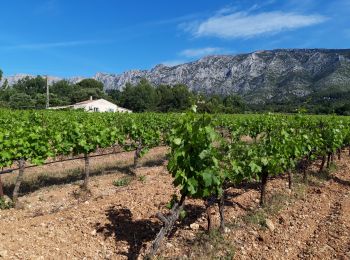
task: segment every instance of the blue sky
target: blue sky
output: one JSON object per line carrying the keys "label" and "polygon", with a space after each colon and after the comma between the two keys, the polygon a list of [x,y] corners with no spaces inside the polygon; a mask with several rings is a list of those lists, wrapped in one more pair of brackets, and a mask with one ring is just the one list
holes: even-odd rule
{"label": "blue sky", "polygon": [[160,63],[171,65],[195,60],[207,55],[216,54],[231,54],[251,52],[256,50],[282,48],[350,48],[350,0],[260,0],[238,0],[234,1],[222,0],[179,0],[175,1],[157,0],[148,1],[84,0],[3,0],[0,4],[0,67],[6,76],[18,73],[43,74],[67,77],[72,76],[92,76],[97,72],[119,73],[132,69],[148,69]]}

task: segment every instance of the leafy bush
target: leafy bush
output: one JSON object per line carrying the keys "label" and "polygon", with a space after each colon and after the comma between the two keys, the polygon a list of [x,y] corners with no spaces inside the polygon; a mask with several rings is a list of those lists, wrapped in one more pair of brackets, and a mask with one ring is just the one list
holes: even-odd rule
{"label": "leafy bush", "polygon": [[3,198],[5,197],[0,197],[0,210],[8,209],[13,207],[13,204],[11,200],[9,199]]}

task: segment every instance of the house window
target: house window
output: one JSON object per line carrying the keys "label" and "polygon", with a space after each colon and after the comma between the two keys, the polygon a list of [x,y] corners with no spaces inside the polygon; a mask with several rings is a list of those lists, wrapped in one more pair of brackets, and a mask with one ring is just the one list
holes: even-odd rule
{"label": "house window", "polygon": [[99,108],[95,107],[94,108],[94,112],[99,112]]}

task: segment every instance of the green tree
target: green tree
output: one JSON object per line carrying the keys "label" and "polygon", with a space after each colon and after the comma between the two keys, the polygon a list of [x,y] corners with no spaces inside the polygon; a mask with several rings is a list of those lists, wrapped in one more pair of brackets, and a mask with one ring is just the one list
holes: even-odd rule
{"label": "green tree", "polygon": [[40,76],[38,76],[34,78],[26,77],[25,78],[20,80],[16,83],[13,86],[13,88],[19,92],[25,93],[26,94],[32,97],[39,93],[46,93],[46,79],[45,79]]}
{"label": "green tree", "polygon": [[82,101],[87,100],[91,97],[94,99],[104,98],[105,95],[104,92],[97,88],[76,88],[72,94],[71,99],[72,102],[70,103],[74,103]]}
{"label": "green tree", "polygon": [[187,109],[191,107],[193,98],[193,95],[186,85],[181,84],[177,84],[172,88],[173,96],[173,106],[175,110],[179,110],[182,111]]}
{"label": "green tree", "polygon": [[166,85],[159,85],[156,89],[157,94],[159,98],[159,101],[157,105],[157,110],[161,112],[167,112],[173,110],[174,110],[174,98],[173,91],[171,87]]}
{"label": "green tree", "polygon": [[9,100],[9,104],[11,108],[18,109],[33,108],[35,105],[35,103],[29,95],[24,93],[16,93],[12,95]]}
{"label": "green tree", "polygon": [[50,86],[50,93],[53,93],[60,97],[65,97],[70,98],[72,97],[74,92],[77,87],[76,85],[72,84],[69,81],[63,80],[55,82]]}
{"label": "green tree", "polygon": [[12,88],[0,88],[0,100],[1,100],[5,102],[9,102],[10,98],[13,94],[18,93]]}
{"label": "green tree", "polygon": [[[9,88],[8,81],[9,80],[5,79],[3,85],[1,86],[4,90],[5,89]],[[1,79],[0,78],[0,80],[1,80]]]}
{"label": "green tree", "polygon": [[136,86],[132,86],[131,84],[127,84],[125,88],[121,99],[124,107],[128,108],[136,112],[155,111],[157,106],[158,100],[158,96],[155,88],[146,80],[142,79]]}
{"label": "green tree", "polygon": [[236,95],[230,95],[223,98],[223,104],[225,107],[225,112],[230,113],[235,113],[242,112],[245,110],[246,106],[243,100],[240,96]]}
{"label": "green tree", "polygon": [[213,95],[209,96],[198,95],[197,97],[198,111],[204,113],[202,112],[211,113],[218,113],[224,110],[224,108],[221,97],[217,95]]}
{"label": "green tree", "polygon": [[39,93],[35,95],[32,99],[35,104],[36,108],[45,108],[46,106],[46,94],[40,93]]}
{"label": "green tree", "polygon": [[83,80],[75,84],[85,89],[100,89],[98,90],[103,91],[104,86],[103,83],[100,82],[94,79],[83,79]]}
{"label": "green tree", "polygon": [[106,90],[107,95],[108,95],[112,102],[116,103],[118,105],[122,105],[122,91],[121,91],[117,89],[112,89],[107,91]]}

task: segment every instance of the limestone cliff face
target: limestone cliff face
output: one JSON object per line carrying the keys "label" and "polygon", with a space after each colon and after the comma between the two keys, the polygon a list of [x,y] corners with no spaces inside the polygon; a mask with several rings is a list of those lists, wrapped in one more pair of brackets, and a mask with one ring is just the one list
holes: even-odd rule
{"label": "limestone cliff face", "polygon": [[143,77],[155,84],[171,84],[182,83],[188,85],[191,89],[207,93],[225,94],[235,93],[242,95],[248,102],[257,103],[270,99],[283,100],[295,96],[304,96],[312,92],[326,88],[337,87],[350,88],[350,50],[304,49],[280,49],[269,51],[259,51],[248,54],[211,56],[203,58],[197,61],[171,67],[159,65],[150,70],[141,70],[129,71],[118,75],[97,73],[95,78],[104,83],[106,89],[122,89],[127,82],[135,84]]}
{"label": "limestone cliff face", "polygon": [[[173,85],[179,83],[185,84],[193,90],[205,93],[212,93],[226,95],[232,93],[239,94],[251,103],[258,103],[273,99],[282,101],[295,96],[304,96],[316,91],[334,87],[350,89],[350,49],[278,49],[269,51],[257,51],[249,54],[209,56],[193,62],[170,67],[163,65],[159,65],[149,70],[133,70],[118,74],[97,73],[94,78],[104,84],[106,90],[111,89],[123,89],[127,82],[134,84],[145,78],[154,84],[162,84]],[[80,79],[70,79],[75,82]]]}

